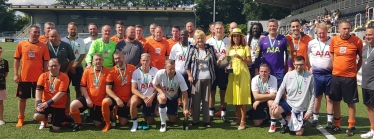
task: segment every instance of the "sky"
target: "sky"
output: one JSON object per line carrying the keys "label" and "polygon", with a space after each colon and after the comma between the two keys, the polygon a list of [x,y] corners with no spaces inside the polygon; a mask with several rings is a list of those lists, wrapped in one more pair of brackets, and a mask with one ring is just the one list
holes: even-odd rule
{"label": "sky", "polygon": [[37,5],[48,5],[52,4],[57,0],[8,0],[8,3],[10,3],[14,5],[28,5],[32,4]]}

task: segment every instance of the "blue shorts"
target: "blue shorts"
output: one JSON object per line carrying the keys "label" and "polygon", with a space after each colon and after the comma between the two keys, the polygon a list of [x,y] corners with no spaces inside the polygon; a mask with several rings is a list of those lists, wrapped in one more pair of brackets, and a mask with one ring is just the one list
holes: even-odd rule
{"label": "blue shorts", "polygon": [[275,76],[277,80],[277,87],[278,89],[281,85],[283,81],[285,74],[281,73],[276,73],[272,75]]}
{"label": "blue shorts", "polygon": [[178,98],[174,99],[172,99],[172,100],[168,98],[166,102],[167,112],[168,115],[178,115]]}
{"label": "blue shorts", "polygon": [[215,68],[215,72],[216,78],[211,87],[211,90],[216,90],[217,85],[220,89],[221,90],[226,90],[228,82],[228,76],[229,74],[225,72],[226,71],[222,68]]}
{"label": "blue shorts", "polygon": [[326,95],[329,95],[330,93],[330,88],[332,76],[331,74],[312,74],[314,75],[315,85],[315,96],[319,96],[324,94],[323,93]]}
{"label": "blue shorts", "polygon": [[80,85],[81,79],[83,74],[83,70],[84,71],[82,66],[78,66],[76,69],[76,73],[75,74],[69,73],[71,72],[67,73],[70,75],[68,75],[71,82],[72,82],[72,86],[79,87]]}
{"label": "blue shorts", "polygon": [[153,116],[155,115],[154,111],[155,113],[155,109],[157,102],[157,98],[156,96],[152,102],[152,106],[148,107],[146,105],[144,101],[142,99],[142,104],[141,104],[137,106],[138,108],[143,107],[142,114],[147,117],[149,116]]}

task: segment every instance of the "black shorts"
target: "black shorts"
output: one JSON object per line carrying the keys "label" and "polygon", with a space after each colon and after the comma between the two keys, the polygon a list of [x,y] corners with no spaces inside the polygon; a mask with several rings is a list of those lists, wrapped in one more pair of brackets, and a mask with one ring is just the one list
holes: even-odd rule
{"label": "black shorts", "polygon": [[225,72],[226,71],[222,68],[215,68],[215,72],[216,78],[211,87],[211,90],[216,90],[217,85],[220,89],[221,90],[226,90],[228,82],[228,76],[229,74]]}
{"label": "black shorts", "polygon": [[83,107],[79,109],[81,113],[85,111],[86,109],[90,109],[90,117],[92,120],[102,122],[103,120],[102,112],[101,110],[101,106],[100,106],[93,104],[93,107],[91,108],[88,107],[87,104],[86,100],[83,96],[76,99],[82,103]]}
{"label": "black shorts", "polygon": [[[119,116],[127,119],[131,119],[130,116],[130,107],[127,107],[127,103],[125,102],[123,102],[124,106],[122,107],[118,107],[117,114]],[[111,97],[107,97],[111,99],[112,103],[112,105],[110,107],[110,111],[112,111],[115,105],[116,107],[117,105],[116,101],[112,98]]]}
{"label": "black shorts", "polygon": [[17,89],[17,91],[16,96],[23,99],[27,99],[33,97],[31,98],[35,98],[35,94],[36,88],[37,83],[35,82],[19,82]]}
{"label": "black shorts", "polygon": [[359,102],[357,87],[357,81],[356,77],[346,77],[334,76],[333,74],[331,82],[331,93],[329,94],[329,98],[333,101],[340,101],[343,99],[344,102],[348,104],[351,104]]}
{"label": "black shorts", "polygon": [[63,123],[66,116],[65,115],[65,108],[58,108],[48,107],[42,112],[35,112],[38,113],[43,114],[46,118],[50,113],[51,115],[51,121],[52,125],[58,127],[62,127],[62,123]]}
{"label": "black shorts", "polygon": [[267,102],[263,102],[259,104],[256,108],[256,110],[252,109],[251,112],[251,116],[252,120],[262,120],[268,117],[269,113],[268,114],[268,109]]}
{"label": "black shorts", "polygon": [[363,103],[366,105],[370,105],[370,106],[374,107],[374,90],[371,90],[362,88]]}
{"label": "black shorts", "polygon": [[72,84],[72,86],[76,87],[80,87],[80,84],[83,73],[83,68],[82,66],[78,66],[76,69],[76,73],[74,74],[73,75],[70,71],[68,74],[68,78],[69,76],[70,81]]}
{"label": "black shorts", "polygon": [[157,95],[152,102],[152,106],[148,107],[146,105],[144,101],[142,100],[141,99],[142,103],[143,104],[138,105],[137,108],[143,107],[142,114],[145,116],[153,116],[155,115],[154,111],[155,113],[155,108],[158,101],[157,99]]}

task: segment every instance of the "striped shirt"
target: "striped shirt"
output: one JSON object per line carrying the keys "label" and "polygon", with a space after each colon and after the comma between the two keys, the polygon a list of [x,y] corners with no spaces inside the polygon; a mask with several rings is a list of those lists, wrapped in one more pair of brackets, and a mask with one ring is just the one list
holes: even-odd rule
{"label": "striped shirt", "polygon": [[[198,72],[199,62],[195,56],[196,55],[197,57],[198,50],[199,48],[195,45],[190,45],[188,52],[187,59],[185,62],[185,69],[189,69],[194,79],[196,79],[198,78],[197,74]],[[205,51],[210,53],[208,58],[211,60],[208,63],[209,71],[211,79],[211,84],[213,84],[213,82],[215,79],[216,78],[214,69],[216,66],[217,60],[218,60],[215,52],[213,46],[206,44],[205,47]]]}

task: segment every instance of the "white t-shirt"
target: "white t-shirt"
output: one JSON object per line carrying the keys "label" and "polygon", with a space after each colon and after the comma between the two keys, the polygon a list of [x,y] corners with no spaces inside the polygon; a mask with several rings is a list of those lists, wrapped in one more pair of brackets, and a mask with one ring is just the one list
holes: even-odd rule
{"label": "white t-shirt", "polygon": [[259,75],[256,75],[252,80],[251,84],[251,88],[253,92],[259,92],[260,94],[264,94],[277,93],[277,80],[275,76],[271,75],[269,75],[269,79],[268,79],[267,83],[263,84]]}
{"label": "white t-shirt", "polygon": [[150,67],[148,74],[143,74],[140,67],[133,72],[131,83],[137,83],[137,87],[138,89],[144,96],[149,97],[152,95],[155,89],[153,84],[152,82],[155,77],[156,73],[157,73],[158,69],[154,67]]}
{"label": "white t-shirt", "polygon": [[86,48],[86,43],[85,45],[84,40],[78,37],[77,37],[75,41],[68,40],[70,39],[67,37],[63,37],[61,41],[68,43],[72,48],[74,55],[76,59],[75,58],[76,62],[79,58],[81,54],[85,54],[87,53]]}
{"label": "white t-shirt", "polygon": [[89,38],[84,39],[84,43],[86,44],[86,52],[87,54],[91,45],[94,40],[91,39],[91,37],[87,37]]}
{"label": "white t-shirt", "polygon": [[[215,51],[217,56],[217,59],[221,57],[222,55],[226,55],[228,53],[227,50],[229,49],[230,41],[227,37],[225,37],[221,40],[216,40],[215,37],[213,37],[209,38],[206,42],[206,44],[208,44],[214,46]],[[220,66],[218,67],[222,68],[226,67],[228,64],[227,57],[225,60],[221,61]]]}
{"label": "white t-shirt", "polygon": [[188,51],[188,47],[182,47],[180,43],[176,43],[172,48],[169,56],[169,59],[174,60],[175,60],[175,67],[176,71],[182,74],[185,74],[186,72],[186,71],[184,67],[187,56]]}
{"label": "white t-shirt", "polygon": [[331,73],[332,69],[332,56],[330,52],[330,47],[331,39],[328,39],[326,43],[321,42],[316,39],[312,39],[308,44],[308,54],[309,58],[313,71],[313,73]]}
{"label": "white t-shirt", "polygon": [[158,71],[153,81],[153,85],[160,85],[163,91],[168,98],[168,99],[173,100],[178,98],[178,89],[179,87],[181,91],[187,91],[188,89],[188,88],[185,81],[183,77],[180,73],[176,72],[172,80],[169,80],[165,69],[162,69]]}
{"label": "white t-shirt", "polygon": [[188,38],[188,41],[190,44],[194,42],[194,38]]}

